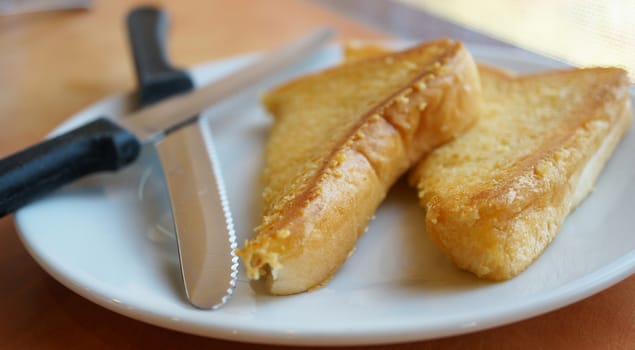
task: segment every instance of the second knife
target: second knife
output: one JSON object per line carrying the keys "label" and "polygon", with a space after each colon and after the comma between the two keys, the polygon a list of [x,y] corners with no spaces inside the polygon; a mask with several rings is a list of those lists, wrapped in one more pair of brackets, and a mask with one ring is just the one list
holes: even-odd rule
{"label": "second knife", "polygon": [[[224,304],[231,295],[236,283],[238,260],[233,251],[236,247],[235,235],[231,213],[227,200],[218,158],[215,153],[212,136],[205,123],[199,120],[178,130],[169,138],[165,138],[157,144],[157,150],[163,169],[170,200],[178,248],[181,271],[187,298],[192,305],[199,308],[216,308]],[[166,98],[193,90],[194,84],[186,72],[175,68],[169,63],[166,46],[168,23],[167,15],[156,7],[139,7],[130,12],[127,19],[128,31],[135,64],[139,89],[138,93],[140,106],[145,107]]]}

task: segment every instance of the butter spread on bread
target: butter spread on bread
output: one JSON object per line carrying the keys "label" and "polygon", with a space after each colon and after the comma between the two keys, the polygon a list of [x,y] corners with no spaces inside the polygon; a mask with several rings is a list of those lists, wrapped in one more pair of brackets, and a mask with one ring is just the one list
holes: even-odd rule
{"label": "butter spread on bread", "polygon": [[417,188],[421,204],[426,210],[426,231],[435,243],[461,268],[488,279],[501,280],[511,278],[526,269],[545,249],[553,239],[569,213],[587,196],[605,163],[630,124],[632,116],[627,75],[623,70],[614,68],[571,69],[516,76],[484,65],[479,70],[483,90],[484,112],[476,126],[459,138],[437,149],[424,159],[411,174],[410,181]]}
{"label": "butter spread on bread", "polygon": [[323,283],[343,264],[392,184],[425,154],[460,135],[473,125],[480,110],[481,97],[479,80],[474,62],[461,43],[448,40],[440,40],[399,52],[386,54],[350,62],[292,81],[273,90],[264,97],[264,104],[274,119],[265,152],[266,156],[263,177],[265,187],[263,192],[264,210],[261,224],[256,229],[256,235],[239,250],[250,279],[265,278],[270,292],[274,294],[291,294],[305,291]]}

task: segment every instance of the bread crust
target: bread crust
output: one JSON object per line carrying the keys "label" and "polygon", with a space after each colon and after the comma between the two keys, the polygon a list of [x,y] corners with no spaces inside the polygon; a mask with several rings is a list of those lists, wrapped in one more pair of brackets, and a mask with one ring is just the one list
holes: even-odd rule
{"label": "bread crust", "polygon": [[[462,45],[448,40],[441,40],[411,50],[435,51],[430,67],[366,110],[320,162],[314,175],[303,180],[301,191],[291,193],[274,203],[265,203],[265,214],[254,238],[246,243],[239,251],[251,280],[266,277],[270,292],[274,294],[293,294],[313,288],[328,280],[347,258],[392,184],[425,153],[457,136],[473,125],[480,108],[480,85],[474,62]],[[265,98],[265,103],[276,119],[293,117],[291,110],[283,113],[286,102],[277,99],[284,91],[293,90],[298,82],[294,81],[275,90]],[[332,79],[337,71],[349,69],[345,64],[317,74]],[[368,59],[376,61],[389,59],[398,62],[402,52]],[[357,60],[354,64],[365,64]],[[274,198],[282,198],[275,193]]]}
{"label": "bread crust", "polygon": [[[485,103],[494,117],[481,122],[458,142],[450,143],[440,148],[420,163],[410,177],[411,183],[417,186],[421,204],[426,210],[426,230],[431,239],[461,268],[472,272],[481,277],[496,280],[509,279],[526,269],[545,249],[556,235],[566,217],[589,193],[604,164],[623,135],[628,130],[632,117],[627,75],[623,70],[611,68],[595,68],[579,70],[565,70],[518,76],[489,67],[480,67]],[[522,128],[508,130],[502,125],[498,131],[492,126],[506,118],[514,118],[513,113],[523,114],[528,105],[519,106],[517,112],[511,106],[515,92],[536,96],[536,108],[554,108],[546,113],[557,121],[529,143],[538,146],[529,153],[502,147],[497,156],[501,163],[489,169],[490,174],[474,173],[468,166],[478,154],[483,139],[500,141],[527,137]],[[550,91],[540,91],[543,82],[562,87],[561,92],[579,89],[576,101],[561,105],[567,97],[552,96]],[[479,179],[466,183],[451,184],[454,179],[443,178],[450,171]],[[501,90],[487,87],[498,86]]]}

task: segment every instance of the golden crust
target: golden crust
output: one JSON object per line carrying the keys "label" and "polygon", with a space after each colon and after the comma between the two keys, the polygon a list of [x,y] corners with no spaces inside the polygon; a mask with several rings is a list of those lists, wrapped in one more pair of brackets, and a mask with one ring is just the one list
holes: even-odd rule
{"label": "golden crust", "polygon": [[398,53],[347,63],[284,85],[268,94],[263,101],[275,117],[268,145],[265,172],[265,208],[262,224],[256,229],[257,235],[238,251],[252,280],[267,276],[271,293],[288,294],[305,291],[327,280],[345,260],[394,181],[423,155],[439,145],[452,139],[473,125],[480,106],[480,86],[474,63],[462,45],[448,40],[442,40]]}
{"label": "golden crust", "polygon": [[354,61],[360,59],[366,59],[375,56],[385,55],[390,52],[384,46],[356,41],[352,41],[345,44],[343,48],[343,53],[345,61],[349,62]]}
{"label": "golden crust", "polygon": [[417,187],[422,206],[426,209],[426,229],[430,237],[460,268],[468,270],[481,277],[497,280],[508,279],[523,271],[540,255],[555,236],[568,213],[588,194],[598,174],[617,143],[630,124],[632,114],[626,73],[620,69],[604,68],[556,71],[517,77],[490,67],[479,67],[485,104],[484,115],[476,126],[460,138],[436,150],[420,163],[410,176],[411,183]]}

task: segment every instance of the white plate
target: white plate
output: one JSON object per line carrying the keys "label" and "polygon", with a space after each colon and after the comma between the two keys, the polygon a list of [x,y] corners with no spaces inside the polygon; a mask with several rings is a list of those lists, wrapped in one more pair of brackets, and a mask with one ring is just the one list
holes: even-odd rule
{"label": "white plate", "polygon": [[[169,208],[155,154],[147,148],[135,165],[116,174],[105,174],[87,178],[19,211],[15,218],[24,244],[45,270],[70,289],[96,303],[121,314],[159,326],[210,337],[262,343],[340,345],[400,342],[459,334],[509,323],[553,310],[593,294],[625,278],[635,271],[635,216],[631,215],[635,204],[635,163],[631,160],[635,149],[635,135],[631,130],[608,164],[590,198],[568,218],[561,232],[539,260],[517,278],[501,283],[489,283],[457,270],[428,240],[424,232],[423,211],[418,207],[414,192],[401,181],[393,188],[352,256],[326,287],[310,293],[284,297],[272,297],[254,291],[242,275],[234,296],[225,307],[217,311],[194,310],[185,300],[180,284],[174,238],[162,231],[170,225]],[[270,120],[254,100],[230,108],[219,108],[211,124],[221,161],[240,242],[250,235],[259,218],[260,200],[258,178],[261,167],[262,150]],[[493,48],[471,47],[477,60],[521,71],[541,70],[554,64],[521,56],[519,52]],[[74,116],[57,131],[77,125],[101,114],[119,114],[131,107],[131,99],[122,95],[109,98]],[[246,56],[200,66],[192,71],[199,82],[208,81],[228,72],[252,59]],[[302,69],[323,67],[339,60],[340,51],[330,46]]]}

